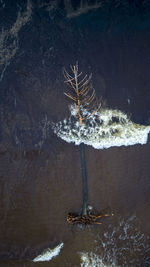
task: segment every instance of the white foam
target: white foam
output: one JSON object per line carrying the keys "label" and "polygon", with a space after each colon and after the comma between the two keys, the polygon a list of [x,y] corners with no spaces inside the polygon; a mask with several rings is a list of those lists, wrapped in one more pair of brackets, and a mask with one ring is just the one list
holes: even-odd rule
{"label": "white foam", "polygon": [[113,263],[110,264],[112,265],[107,265],[103,263],[102,259],[99,257],[101,256],[99,256],[94,253],[80,253],[81,257],[81,265],[79,266],[84,267],[117,267],[117,265]]}
{"label": "white foam", "polygon": [[35,258],[34,257],[33,262],[48,261],[49,261],[53,258],[59,255],[61,249],[63,248],[64,244],[65,243],[60,243],[58,246],[53,249],[48,248],[48,249],[45,250],[39,255]]}
{"label": "white foam", "polygon": [[150,131],[150,126],[146,126],[137,124],[131,121],[126,114],[118,110],[106,109],[102,109],[98,112],[93,115],[85,122],[81,124],[74,118],[76,114],[74,105],[70,107],[71,116],[63,121],[53,124],[53,129],[56,134],[61,138],[67,142],[74,142],[77,146],[81,143],[92,146],[97,149],[104,149],[115,146],[126,146],[138,144],[147,144],[148,134]]}
{"label": "white foam", "polygon": [[125,267],[130,266],[135,267],[133,266],[141,267],[141,262],[143,266],[150,266],[150,256],[149,258],[150,249],[149,245],[150,237],[146,234],[142,233],[141,224],[136,217],[134,213],[131,217],[124,219],[119,219],[118,217],[118,222],[114,224],[114,223],[108,225],[107,229],[102,233],[97,234],[93,233],[93,237],[94,245],[91,252],[84,251],[79,253],[81,261],[80,266],[83,267]]}

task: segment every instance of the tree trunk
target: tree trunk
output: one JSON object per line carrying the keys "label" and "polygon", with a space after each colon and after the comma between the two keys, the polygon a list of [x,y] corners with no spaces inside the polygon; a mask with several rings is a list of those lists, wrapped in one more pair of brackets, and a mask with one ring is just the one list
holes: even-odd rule
{"label": "tree trunk", "polygon": [[85,154],[85,148],[84,143],[81,143],[80,146],[80,154],[81,162],[82,178],[82,216],[87,216],[87,209],[88,193],[87,177],[86,165]]}

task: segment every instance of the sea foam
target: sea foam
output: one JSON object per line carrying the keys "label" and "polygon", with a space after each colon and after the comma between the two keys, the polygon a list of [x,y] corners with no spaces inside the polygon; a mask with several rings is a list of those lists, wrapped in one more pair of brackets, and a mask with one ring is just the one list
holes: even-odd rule
{"label": "sea foam", "polygon": [[80,266],[83,267],[133,267],[150,266],[150,246],[149,248],[150,237],[142,232],[141,225],[140,221],[137,218],[134,214],[128,218],[124,219],[118,218],[118,222],[108,225],[107,229],[102,233],[93,236],[94,246],[90,252],[85,251],[79,252],[80,258]]}
{"label": "sea foam", "polygon": [[39,255],[35,258],[34,257],[33,262],[48,261],[49,261],[53,258],[59,255],[61,249],[63,248],[64,244],[65,243],[61,243],[53,249],[51,249],[49,248],[45,250]]}
{"label": "sea foam", "polygon": [[80,253],[81,261],[81,265],[79,266],[84,267],[117,267],[117,265],[112,263],[111,265],[107,264],[109,265],[104,264],[102,259],[97,254],[90,252],[92,253],[88,253],[84,252],[86,253]]}
{"label": "sea foam", "polygon": [[[96,149],[104,149],[115,146],[126,146],[138,144],[147,144],[148,134],[150,131],[150,126],[146,126],[137,124],[131,121],[126,114],[118,110],[106,109],[100,109],[100,111],[91,116],[85,121],[81,124],[75,119],[76,113],[75,107],[72,104],[70,108],[71,112],[71,116],[69,118],[54,124],[52,126],[55,133],[61,138],[67,142],[74,142],[77,146],[81,143],[92,146]],[[89,114],[85,110],[86,118]]]}

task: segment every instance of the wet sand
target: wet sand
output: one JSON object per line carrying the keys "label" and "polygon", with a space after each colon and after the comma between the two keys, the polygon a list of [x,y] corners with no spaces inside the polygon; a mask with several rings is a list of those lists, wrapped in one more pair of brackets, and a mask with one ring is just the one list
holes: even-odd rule
{"label": "wet sand", "polygon": [[[143,146],[139,145],[127,147],[115,148],[99,151],[86,146],[86,154],[89,192],[89,199],[88,203],[95,209],[99,211],[109,206],[113,212],[114,216],[103,220],[103,225],[88,227],[83,230],[73,227],[68,226],[65,220],[68,212],[80,212],[82,205],[82,186],[79,147],[64,142],[60,142],[60,148],[53,161],[50,156],[41,164],[44,155],[44,151],[25,151],[19,152],[7,151],[0,155],[1,167],[1,173],[4,173],[1,179],[1,186],[2,190],[1,195],[1,229],[0,233],[1,241],[1,249],[0,256],[1,260],[8,260],[31,259],[38,255],[44,249],[50,247],[52,248],[62,241],[65,245],[59,257],[52,261],[51,266],[68,266],[78,264],[76,253],[83,250],[87,251],[91,251],[94,245],[93,238],[93,232],[96,236],[108,228],[108,224],[116,222],[118,218],[127,218],[134,214],[141,223],[141,231],[147,235],[150,233],[150,228],[149,224],[150,216],[149,204],[150,206],[149,193],[150,189],[149,180],[150,166],[148,157],[150,148],[149,144]],[[46,263],[39,263],[39,266],[50,266]]]}

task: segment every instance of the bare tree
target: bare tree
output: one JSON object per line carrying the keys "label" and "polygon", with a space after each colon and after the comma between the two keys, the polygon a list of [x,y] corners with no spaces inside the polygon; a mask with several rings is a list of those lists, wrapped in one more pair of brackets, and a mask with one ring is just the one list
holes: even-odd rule
{"label": "bare tree", "polygon": [[[67,83],[71,91],[71,93],[64,93],[65,95],[74,101],[76,110],[77,112],[77,118],[82,125],[83,121],[87,119],[99,110],[101,103],[98,106],[98,103],[95,90],[93,88],[91,80],[92,74],[88,77],[86,74],[83,78],[82,76],[82,72],[78,73],[78,63],[76,63],[76,65],[72,67],[71,65],[71,68],[73,75],[70,75],[65,69],[64,71],[65,83]],[[86,109],[87,113],[84,113]]]}
{"label": "bare tree", "polygon": [[[70,75],[65,69],[64,72],[65,82],[68,86],[69,90],[69,92],[65,93],[64,94],[74,102],[74,105],[76,117],[80,125],[81,124],[86,123],[89,118],[93,115],[100,109],[102,103],[98,104],[98,103],[95,90],[93,88],[91,79],[92,75],[89,76],[89,78],[86,74],[83,78],[82,73],[81,71],[79,74],[78,67],[78,63],[75,64],[77,65],[71,66],[70,65],[72,73]],[[87,200],[88,202],[88,193],[87,176],[86,165],[85,152],[85,148],[84,143],[81,143],[80,146],[81,170],[82,168],[82,211],[81,215],[77,215],[70,213],[68,214],[67,218],[67,222],[73,224],[81,223],[84,224],[91,224],[93,223],[99,224],[101,223],[97,221],[100,217],[107,216],[107,214],[104,215],[100,214],[97,216],[90,213],[89,214]]]}

